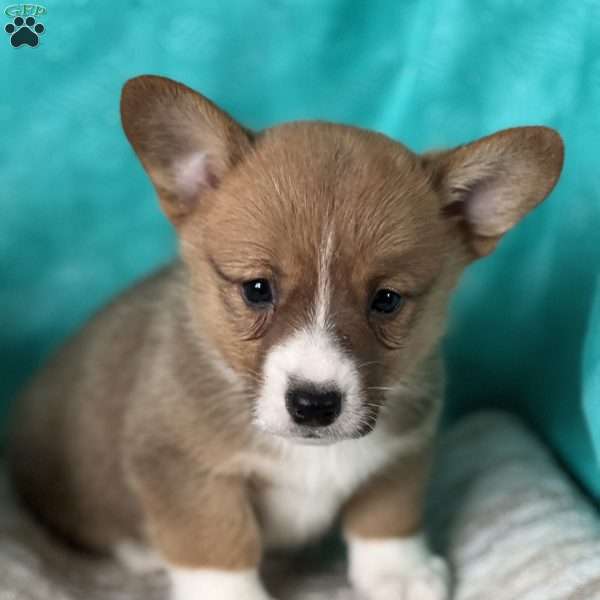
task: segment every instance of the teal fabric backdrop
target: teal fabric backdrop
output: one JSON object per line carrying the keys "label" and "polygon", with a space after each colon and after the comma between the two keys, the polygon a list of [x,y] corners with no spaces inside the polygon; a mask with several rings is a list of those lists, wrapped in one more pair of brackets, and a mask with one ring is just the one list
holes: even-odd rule
{"label": "teal fabric backdrop", "polygon": [[505,239],[495,255],[478,263],[465,277],[455,301],[449,341],[451,416],[483,406],[505,407],[521,414],[543,435],[578,480],[600,499],[600,291],[596,284],[600,270],[600,0],[411,0],[247,0],[180,0],[176,3],[129,0],[95,2],[77,0],[47,2],[47,14],[38,18],[47,28],[38,47],[11,47],[7,33],[0,42],[2,141],[0,147],[0,395],[4,413],[17,389],[46,353],[115,293],[174,254],[173,232],[160,214],[151,187],[121,132],[118,113],[119,88],[128,77],[143,73],[161,74],[183,81],[208,95],[254,129],[289,119],[319,118],[351,123],[383,131],[417,150],[456,144],[514,125],[545,124],[558,128],[566,140],[565,174],[550,200]]}

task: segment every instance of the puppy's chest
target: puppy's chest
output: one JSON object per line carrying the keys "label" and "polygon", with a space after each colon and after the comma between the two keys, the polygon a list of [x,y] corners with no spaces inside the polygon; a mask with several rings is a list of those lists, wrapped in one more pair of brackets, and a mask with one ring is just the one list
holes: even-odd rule
{"label": "puppy's chest", "polygon": [[286,443],[269,459],[265,461],[261,469],[262,482],[257,486],[255,499],[266,547],[286,547],[304,543],[324,533],[332,525],[345,501],[362,485],[367,483],[369,478],[400,454],[402,447],[401,440],[376,432],[364,439],[341,442],[331,446],[304,446]]}

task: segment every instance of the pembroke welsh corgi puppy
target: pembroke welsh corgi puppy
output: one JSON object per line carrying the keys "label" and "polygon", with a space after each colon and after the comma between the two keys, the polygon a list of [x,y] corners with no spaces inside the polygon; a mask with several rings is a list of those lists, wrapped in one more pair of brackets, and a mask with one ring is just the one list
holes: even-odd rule
{"label": "pembroke welsh corgi puppy", "polygon": [[340,516],[349,551],[349,580],[369,600],[442,600],[451,594],[446,562],[431,553],[422,534],[423,499],[443,392],[440,346],[450,294],[465,266],[492,251],[504,233],[547,196],[558,179],[563,164],[563,144],[557,132],[544,127],[512,128],[451,150],[419,155],[382,134],[324,122],[295,122],[252,133],[193,89],[162,77],[142,76],[125,83],[120,108],[125,132],[156,189],[163,211],[176,227],[182,258],[117,298],[56,354],[20,398],[12,434],[10,464],[19,496],[41,519],[67,538],[89,548],[113,552],[139,568],[141,556],[169,571],[175,600],[266,600],[269,596],[258,575],[261,559],[268,549],[297,546],[324,534]]}

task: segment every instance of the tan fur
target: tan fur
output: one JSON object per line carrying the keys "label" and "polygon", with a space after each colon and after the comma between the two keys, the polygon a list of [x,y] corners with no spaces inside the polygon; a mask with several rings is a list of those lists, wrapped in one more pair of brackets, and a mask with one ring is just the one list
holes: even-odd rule
{"label": "tan fur", "polygon": [[368,484],[359,489],[343,509],[343,526],[346,534],[368,539],[399,538],[413,535],[421,531],[424,505],[424,495],[426,490],[430,467],[430,448],[404,457],[382,472],[374,476]]}
{"label": "tan fur", "polygon": [[463,206],[474,191],[492,191],[497,199],[493,217],[484,221],[466,218],[469,244],[477,256],[489,254],[495,247],[501,236],[537,205],[550,193],[557,181],[557,176],[548,176],[560,173],[564,159],[564,148],[560,137],[556,131],[543,127],[524,127],[505,130],[450,151],[429,154],[423,157],[426,165],[433,169],[434,177],[434,187],[439,190],[444,202],[444,209],[464,218],[464,210],[455,211],[457,206]]}
{"label": "tan fur", "polygon": [[[444,327],[449,296],[466,264],[496,244],[498,238],[550,191],[560,172],[563,148],[557,135],[544,128],[514,129],[455,150],[419,157],[385,136],[351,127],[313,122],[287,124],[253,135],[191,89],[159,77],[142,77],[126,84],[121,105],[125,131],[156,187],[164,211],[178,228],[183,259],[121,296],[67,344],[38,375],[18,403],[12,437],[11,466],[20,495],[45,521],[76,542],[105,551],[126,538],[148,542],[172,565],[237,569],[257,565],[262,554],[261,519],[254,506],[266,488],[279,485],[263,462],[276,463],[281,449],[251,421],[255,398],[262,381],[262,364],[271,349],[308,321],[319,282],[319,249],[328,234],[333,242],[328,259],[332,308],[329,318],[337,341],[359,366],[362,393],[370,412],[370,427],[380,422],[401,439],[426,426],[418,451],[393,456],[345,505],[347,530],[366,537],[405,535],[419,527],[431,443],[442,385],[438,346]],[[257,312],[247,306],[239,293],[242,282],[261,277],[275,281],[277,309]],[[394,319],[367,314],[370,297],[380,287],[396,289],[406,297],[406,304]],[[207,157],[195,192],[178,184],[177,163],[192,151]],[[468,205],[483,187],[497,193],[502,209],[488,211],[494,222],[471,222]]]}

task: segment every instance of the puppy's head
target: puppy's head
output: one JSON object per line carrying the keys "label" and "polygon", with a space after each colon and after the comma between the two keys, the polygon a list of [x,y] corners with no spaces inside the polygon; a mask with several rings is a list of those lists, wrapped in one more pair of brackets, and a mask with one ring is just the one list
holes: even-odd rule
{"label": "puppy's head", "polygon": [[249,384],[256,426],[274,434],[294,438],[330,441],[363,435],[372,429],[384,402],[402,402],[402,398],[389,398],[431,354],[442,335],[449,294],[466,264],[492,251],[501,237],[553,189],[562,168],[563,148],[559,134],[542,126],[510,129],[452,150],[419,156],[385,136],[355,128],[316,122],[290,123],[254,135],[193,90],[164,78],[145,76],[126,83],[121,104],[124,129],[157,190],[164,211],[177,228],[190,280],[188,299],[195,319],[235,376]]}

